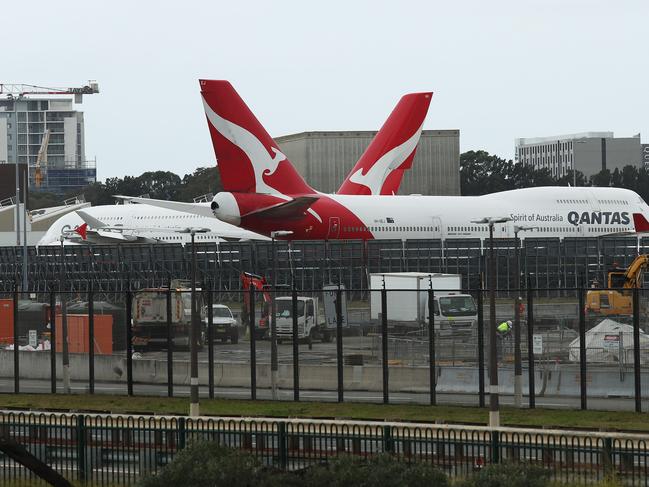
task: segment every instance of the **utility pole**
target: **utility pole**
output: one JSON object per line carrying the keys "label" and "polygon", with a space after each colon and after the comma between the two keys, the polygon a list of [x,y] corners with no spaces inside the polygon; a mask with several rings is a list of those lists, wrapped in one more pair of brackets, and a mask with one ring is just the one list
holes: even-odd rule
{"label": "utility pole", "polygon": [[485,224],[489,224],[489,281],[488,285],[489,291],[489,305],[490,315],[489,336],[490,358],[489,369],[490,381],[489,394],[490,400],[489,423],[489,427],[500,427],[499,394],[498,374],[497,351],[497,344],[495,303],[496,281],[496,268],[494,254],[494,226],[499,223],[505,223],[512,220],[508,217],[494,218],[490,217],[486,217],[480,220],[472,221],[474,223]]}
{"label": "utility pole", "polygon": [[199,395],[198,360],[198,339],[200,335],[198,313],[196,299],[196,260],[195,237],[196,233],[205,233],[209,232],[209,228],[193,228],[193,227],[177,231],[180,233],[190,234],[191,238],[192,253],[191,280],[191,312],[190,335],[190,406],[189,417],[196,417],[200,416]]}
{"label": "utility pole", "polygon": [[291,235],[293,231],[283,231],[274,231],[270,233],[271,239],[272,265],[272,282],[271,305],[270,321],[271,357],[271,396],[273,400],[278,400],[278,358],[277,339],[276,316],[276,306],[275,302],[277,297],[277,280],[276,276],[277,272],[275,239],[279,237],[285,237]]}
{"label": "utility pole", "polygon": [[61,247],[61,269],[60,288],[61,312],[62,364],[63,385],[64,393],[69,395],[71,391],[70,379],[69,362],[68,332],[67,319],[67,302],[65,294],[66,289],[65,256],[65,248],[64,246],[65,236],[63,233],[60,237]]}
{"label": "utility pole", "polygon": [[521,344],[520,309],[521,303],[521,283],[520,248],[519,232],[537,229],[539,227],[522,226],[514,225],[515,247],[515,264],[516,280],[514,310],[514,399],[515,407],[520,408],[522,405],[522,367]]}

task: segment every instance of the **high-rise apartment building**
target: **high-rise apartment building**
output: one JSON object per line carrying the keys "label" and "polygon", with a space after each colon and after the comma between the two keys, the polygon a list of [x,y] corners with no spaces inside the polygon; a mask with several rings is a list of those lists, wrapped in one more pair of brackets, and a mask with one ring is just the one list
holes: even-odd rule
{"label": "high-rise apartment building", "polygon": [[[73,109],[73,99],[51,98],[19,98],[0,99],[0,162],[26,164],[29,168],[29,186],[32,191],[45,191],[61,194],[79,190],[89,184],[96,181],[96,162],[86,160],[84,142],[84,123],[83,112]],[[49,134],[46,156],[38,165],[37,160],[46,133]]]}

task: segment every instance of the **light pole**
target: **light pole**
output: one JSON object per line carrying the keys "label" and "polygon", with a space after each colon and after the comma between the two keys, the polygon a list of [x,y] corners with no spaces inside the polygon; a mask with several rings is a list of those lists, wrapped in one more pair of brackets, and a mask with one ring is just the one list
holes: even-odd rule
{"label": "light pole", "polygon": [[489,372],[490,378],[490,385],[489,392],[490,400],[489,427],[496,427],[500,426],[499,396],[498,377],[497,350],[496,322],[495,309],[496,269],[494,255],[493,236],[495,224],[504,223],[512,220],[508,217],[485,217],[480,220],[472,221],[472,223],[487,224],[489,227],[489,281],[488,285],[489,291],[490,317],[489,337],[490,355]]}
{"label": "light pole", "polygon": [[191,238],[192,252],[192,267],[191,272],[192,276],[191,289],[191,315],[190,338],[190,408],[189,417],[196,417],[200,415],[199,406],[199,400],[198,359],[198,353],[197,340],[200,335],[199,324],[196,302],[196,264],[195,235],[198,233],[206,233],[211,230],[207,228],[199,228],[192,227],[176,231],[180,233],[190,234]]}
{"label": "light pole", "polygon": [[520,313],[521,270],[520,269],[520,241],[517,233],[524,231],[529,231],[538,229],[538,227],[514,225],[515,247],[515,264],[516,280],[514,310],[514,395],[515,407],[520,408],[522,403],[522,365],[521,352]]}
{"label": "light pole", "polygon": [[[67,302],[65,294],[65,283],[66,279],[65,266],[65,249],[64,244],[66,236],[66,232],[60,235],[61,249],[61,273],[59,285],[60,287],[61,309],[61,323],[62,359],[62,365],[63,387],[65,394],[69,394],[71,390],[70,380],[69,361],[68,332],[67,315]],[[56,347],[56,344],[50,345]]]}
{"label": "light pole", "polygon": [[270,331],[271,353],[271,395],[273,400],[278,400],[278,359],[277,340],[276,317],[275,300],[276,302],[276,287],[277,283],[276,274],[277,273],[275,239],[292,235],[293,231],[286,231],[280,230],[270,232],[271,240],[272,264],[272,282]]}

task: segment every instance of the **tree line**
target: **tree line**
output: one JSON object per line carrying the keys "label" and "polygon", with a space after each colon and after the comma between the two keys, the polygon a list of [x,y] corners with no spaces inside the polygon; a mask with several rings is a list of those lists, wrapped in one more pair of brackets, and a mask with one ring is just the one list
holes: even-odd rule
{"label": "tree line", "polygon": [[94,206],[111,204],[115,202],[113,195],[119,195],[136,196],[147,195],[151,198],[189,202],[193,201],[195,197],[209,193],[216,193],[222,190],[220,175],[216,166],[211,167],[199,167],[192,173],[186,174],[182,177],[170,171],[156,171],[146,172],[139,176],[131,176],[107,178],[104,182],[96,182],[78,191],[67,194],[62,197],[51,193],[31,191],[29,195],[29,209],[35,209],[60,205],[62,200],[83,194],[86,200]]}
{"label": "tree line", "polygon": [[576,181],[576,186],[609,187],[626,188],[634,191],[640,195],[645,201],[649,202],[649,170],[645,167],[638,167],[630,165],[624,166],[621,170],[617,168],[612,171],[606,169],[587,178],[581,171],[571,172],[560,178],[555,178],[548,169],[536,169],[531,166],[518,163],[492,155],[485,151],[470,151],[460,154],[460,178],[461,194],[466,196],[487,194],[495,192],[529,187],[546,186],[574,186]]}
{"label": "tree line", "polygon": [[[639,194],[645,201],[649,201],[649,169],[627,165],[621,170],[604,170],[587,178],[580,170],[573,175],[572,171],[560,178],[555,178],[548,169],[536,169],[531,166],[520,164],[480,150],[463,152],[460,156],[460,176],[461,194],[466,196],[479,195],[508,190],[540,186],[569,186],[576,182],[576,186],[616,187],[630,189]],[[152,198],[191,202],[195,197],[209,193],[216,193],[222,190],[220,175],[216,166],[198,168],[193,172],[182,177],[170,171],[158,171],[146,172],[139,176],[114,177],[90,185],[78,192],[65,195],[64,199],[83,193],[86,199],[94,206],[114,203],[113,195],[139,196],[147,194]],[[62,200],[60,196],[49,193],[32,191],[29,196],[29,209],[60,205]]]}

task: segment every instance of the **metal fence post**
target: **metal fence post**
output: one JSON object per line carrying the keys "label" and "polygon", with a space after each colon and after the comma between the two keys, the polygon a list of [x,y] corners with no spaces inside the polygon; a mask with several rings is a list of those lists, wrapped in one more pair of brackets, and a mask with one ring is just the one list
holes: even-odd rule
{"label": "metal fence post", "polygon": [[178,419],[178,427],[177,431],[178,435],[177,443],[178,447],[178,451],[184,449],[186,445],[186,420],[183,416]]}
{"label": "metal fence post", "polygon": [[435,342],[434,315],[434,291],[432,288],[428,290],[428,331],[429,337],[428,341],[429,361],[429,396],[431,405],[436,405],[436,365]]}
{"label": "metal fence post", "polygon": [[496,464],[500,463],[500,431],[496,429],[492,429],[490,432],[491,436],[491,460],[492,464]]}
{"label": "metal fence post", "polygon": [[127,392],[129,396],[133,396],[133,368],[132,357],[133,353],[132,334],[132,297],[129,285],[129,289],[126,294],[126,333],[127,341],[126,345],[127,361]]}
{"label": "metal fence post", "polygon": [[251,400],[256,400],[256,359],[255,314],[255,295],[254,287],[251,286],[249,290],[249,310],[248,312],[249,316],[250,350],[250,373],[251,395]]}
{"label": "metal fence post", "polygon": [[528,393],[529,409],[535,409],[535,359],[533,349],[534,319],[534,303],[532,283],[531,277],[528,274],[527,297],[527,327],[528,363]]}
{"label": "metal fence post", "polygon": [[635,412],[642,412],[641,382],[640,351],[640,301],[639,290],[636,286],[633,290],[633,331],[634,347],[633,351],[634,359],[634,377],[635,399]]}
{"label": "metal fence post", "polygon": [[167,334],[166,338],[167,356],[167,393],[168,397],[173,397],[173,391],[174,387],[173,378],[173,346],[174,348],[173,339],[172,316],[172,303],[171,296],[172,298],[171,284],[169,281],[169,286],[166,295],[166,328]]}
{"label": "metal fence post", "polygon": [[94,306],[94,295],[92,287],[92,280],[89,284],[88,297],[88,339],[89,343],[88,362],[89,390],[89,394],[94,394],[95,384],[95,358],[94,347],[95,339]]}
{"label": "metal fence post", "polygon": [[293,371],[293,391],[294,401],[299,401],[299,345],[297,308],[298,308],[297,290],[294,283],[292,291],[292,349]]}
{"label": "metal fence post", "polygon": [[86,436],[85,417],[82,413],[77,416],[76,430],[77,448],[77,462],[78,480],[84,483],[87,479],[86,458]]}
{"label": "metal fence post", "polygon": [[18,287],[17,282],[14,282],[13,303],[13,344],[14,348],[13,351],[14,373],[14,393],[20,393],[20,381],[19,374],[20,376],[19,351],[19,325],[18,320],[19,316],[18,309]]}
{"label": "metal fence post", "polygon": [[337,372],[338,402],[344,402],[344,372],[343,349],[343,340],[342,331],[343,327],[342,304],[342,291],[339,286],[336,292],[336,304],[335,308],[336,312],[336,348]]}
{"label": "metal fence post", "polygon": [[286,430],[286,423],[282,421],[278,423],[278,455],[279,465],[280,469],[284,470],[287,468],[288,460],[288,448]]}
{"label": "metal fence post", "polygon": [[50,291],[50,314],[49,318],[50,322],[50,371],[51,393],[56,395],[57,389],[56,344],[56,295],[54,291]]}
{"label": "metal fence post", "polygon": [[482,284],[482,276],[481,274],[480,284],[478,292],[478,303],[477,301],[478,311],[477,335],[478,341],[478,371],[479,375],[478,379],[479,383],[479,407],[485,407],[485,366],[484,333],[483,293]]}
{"label": "metal fence post", "polygon": [[392,435],[392,427],[385,425],[387,426],[383,426],[383,453],[394,453],[394,441]]}
{"label": "metal fence post", "polygon": [[381,310],[382,314],[381,319],[382,353],[382,367],[383,389],[383,403],[388,404],[389,402],[389,383],[388,352],[388,331],[387,308],[387,292],[384,287],[381,291]]}
{"label": "metal fence post", "polygon": [[209,281],[207,292],[207,330],[208,364],[208,396],[210,399],[214,399],[214,344],[213,321],[213,285],[212,281]]}
{"label": "metal fence post", "polygon": [[579,349],[580,371],[580,385],[581,407],[582,411],[587,409],[587,379],[586,334],[585,307],[585,295],[582,280],[578,289],[579,317]]}

